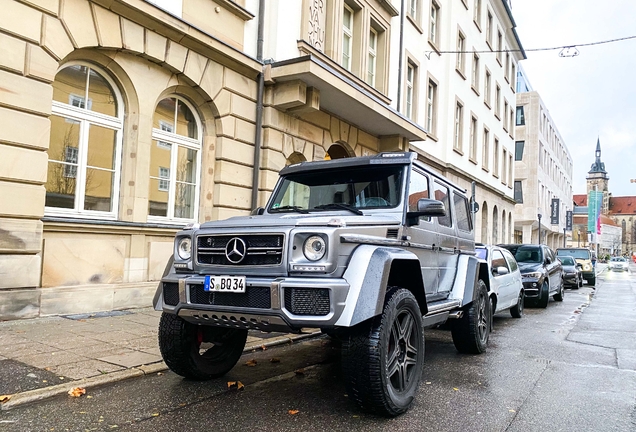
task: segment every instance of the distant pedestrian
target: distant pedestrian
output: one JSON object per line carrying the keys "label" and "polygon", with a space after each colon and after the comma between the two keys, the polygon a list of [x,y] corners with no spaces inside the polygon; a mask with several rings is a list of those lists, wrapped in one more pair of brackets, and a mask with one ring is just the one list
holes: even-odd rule
{"label": "distant pedestrian", "polygon": [[594,270],[595,270],[596,266],[595,268],[596,264],[597,258],[595,253],[592,253],[592,257],[591,259]]}

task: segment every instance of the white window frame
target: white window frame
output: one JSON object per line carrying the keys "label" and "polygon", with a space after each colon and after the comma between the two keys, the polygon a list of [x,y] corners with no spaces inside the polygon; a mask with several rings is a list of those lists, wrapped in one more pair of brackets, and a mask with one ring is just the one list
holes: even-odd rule
{"label": "white window frame", "polygon": [[433,80],[429,79],[427,85],[427,103],[426,120],[426,124],[427,132],[434,135],[435,133],[436,107],[437,109],[437,90],[438,92],[437,84]]}
{"label": "white window frame", "polygon": [[414,120],[413,116],[414,112],[414,102],[415,80],[415,76],[417,69],[411,62],[407,62],[406,88],[405,103],[405,115],[410,119]]}
{"label": "white window frame", "polygon": [[[148,222],[181,224],[191,222],[198,220],[201,183],[201,164],[203,147],[202,142],[203,131],[201,121],[197,110],[194,109],[194,106],[185,99],[177,95],[169,95],[164,98],[172,98],[184,103],[191,110],[197,126],[198,138],[194,139],[156,128],[152,128],[152,140],[170,145],[170,156],[168,200],[167,207],[167,216],[156,216],[148,214],[147,219]],[[193,206],[194,211],[193,218],[179,218],[174,216],[174,210],[176,189],[177,183],[176,176],[177,172],[178,152],[179,147],[195,150],[196,154],[195,190],[195,194]],[[151,179],[155,179],[160,182],[166,178],[150,176]],[[173,124],[177,125],[176,112]]]}
{"label": "white window frame", "polygon": [[170,169],[165,167],[160,166],[158,172],[159,181],[158,186],[158,190],[160,191],[164,191],[168,192],[169,190],[170,174]]}
{"label": "white window frame", "polygon": [[[353,40],[354,26],[354,12],[352,8],[346,4],[344,4],[343,7],[342,35],[343,44],[342,49],[341,64],[346,70],[351,71],[352,67]],[[345,17],[345,11],[349,11],[351,19],[350,23],[350,27],[347,27],[344,17]],[[349,57],[345,57],[345,51],[344,47],[347,40],[348,40],[348,47]]]}
{"label": "white window frame", "polygon": [[462,128],[463,124],[463,104],[458,100],[455,107],[454,130],[454,138],[453,142],[454,144],[454,148],[461,152],[463,145],[463,132]]}
{"label": "white window frame", "polygon": [[[73,209],[45,206],[44,214],[48,216],[71,217],[80,217],[86,219],[99,219],[116,220],[118,217],[120,190],[123,138],[123,131],[124,107],[119,88],[109,74],[100,68],[84,62],[75,61],[66,63],[59,68],[57,72],[72,66],[82,66],[95,70],[110,85],[117,103],[118,112],[116,117],[71,105],[72,97],[85,98],[78,95],[69,95],[69,104],[56,101],[52,102],[51,114],[79,124],[79,137],[77,159],[76,186]],[[115,131],[115,161],[113,169],[104,170],[113,173],[112,196],[112,210],[108,212],[91,210],[84,210],[86,194],[86,182],[88,162],[88,145],[90,129],[90,124]],[[63,161],[48,160],[68,166]],[[92,102],[89,97],[88,106],[92,106]],[[101,169],[95,166],[90,169]]]}
{"label": "white window frame", "polygon": [[437,46],[439,41],[438,42],[439,28],[439,22],[440,6],[435,0],[431,0],[431,7],[429,25],[429,39],[433,44]]}
{"label": "white window frame", "polygon": [[466,38],[464,34],[460,31],[458,31],[457,36],[457,50],[456,69],[463,74],[465,73],[465,54]]}
{"label": "white window frame", "polygon": [[378,32],[371,26],[369,33],[368,55],[367,76],[367,82],[371,87],[375,87],[376,82],[377,68],[377,54]]}

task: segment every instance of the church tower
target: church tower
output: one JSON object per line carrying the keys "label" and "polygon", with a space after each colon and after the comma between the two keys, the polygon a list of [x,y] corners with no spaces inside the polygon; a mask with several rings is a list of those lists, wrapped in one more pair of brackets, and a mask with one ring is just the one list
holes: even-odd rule
{"label": "church tower", "polygon": [[602,214],[608,214],[609,210],[609,196],[610,196],[608,187],[609,177],[605,169],[605,165],[601,160],[601,154],[600,139],[597,139],[597,144],[595,154],[595,161],[592,165],[587,177],[586,176],[587,184],[587,192],[594,191],[596,186],[598,191],[603,193],[603,205],[601,211]]}

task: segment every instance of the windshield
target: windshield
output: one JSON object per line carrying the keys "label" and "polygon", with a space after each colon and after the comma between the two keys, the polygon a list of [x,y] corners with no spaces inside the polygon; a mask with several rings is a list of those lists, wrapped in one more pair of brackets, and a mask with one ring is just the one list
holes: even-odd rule
{"label": "windshield", "polygon": [[486,248],[477,247],[479,248],[475,248],[475,252],[477,257],[486,261],[488,253]]}
{"label": "windshield", "polygon": [[537,246],[523,245],[517,246],[506,246],[506,250],[507,249],[514,255],[517,262],[530,263],[542,263],[543,261],[541,250],[541,248]]}
{"label": "windshield", "polygon": [[269,212],[297,211],[296,212],[335,210],[349,210],[360,215],[359,209],[395,208],[400,204],[405,165],[399,165],[388,166],[368,166],[326,171],[309,171],[289,175],[284,178],[270,203]]}
{"label": "windshield", "polygon": [[558,257],[565,256],[570,256],[576,259],[580,259],[589,260],[591,259],[589,250],[585,249],[558,249],[557,251],[557,255]]}
{"label": "windshield", "polygon": [[566,256],[564,257],[559,257],[559,259],[563,265],[574,266],[575,264],[574,258]]}

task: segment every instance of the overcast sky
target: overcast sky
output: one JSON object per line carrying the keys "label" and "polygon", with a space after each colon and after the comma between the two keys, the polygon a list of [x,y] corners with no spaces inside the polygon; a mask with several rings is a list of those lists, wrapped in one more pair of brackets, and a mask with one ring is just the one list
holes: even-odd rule
{"label": "overcast sky", "polygon": [[595,159],[594,153],[598,136],[600,138],[603,161],[610,178],[609,189],[613,196],[636,195],[636,183],[630,183],[630,179],[636,179],[636,39],[593,46],[578,47],[580,54],[572,58],[559,58],[559,51],[533,52],[529,49],[589,43],[636,35],[636,0],[512,0],[512,9],[521,43],[527,51],[527,59],[521,62],[533,89],[539,93],[573,158],[574,169],[572,182],[574,194],[586,193],[585,177]]}

